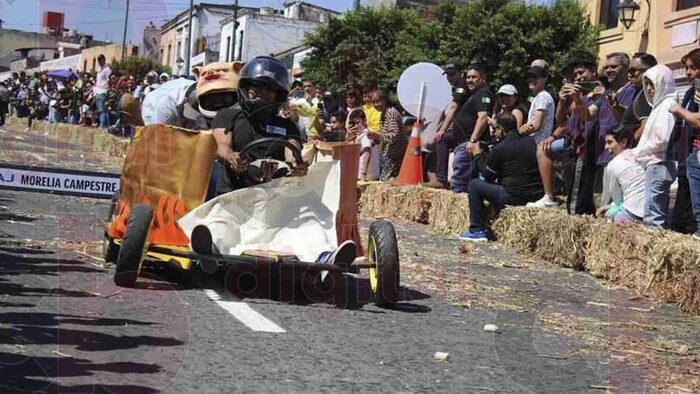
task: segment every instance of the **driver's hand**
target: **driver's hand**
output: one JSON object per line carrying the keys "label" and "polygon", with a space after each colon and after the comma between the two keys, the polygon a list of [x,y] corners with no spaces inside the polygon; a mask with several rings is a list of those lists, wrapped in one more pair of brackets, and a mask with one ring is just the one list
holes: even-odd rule
{"label": "driver's hand", "polygon": [[242,158],[238,152],[230,151],[222,160],[236,173],[241,173],[246,171],[248,166],[248,161]]}
{"label": "driver's hand", "polygon": [[294,163],[287,163],[289,166],[291,170],[289,176],[294,177],[298,177],[305,176],[308,172],[309,164],[304,161],[300,163],[295,165]]}
{"label": "driver's hand", "polygon": [[243,160],[238,152],[234,152],[231,145],[232,134],[225,129],[222,128],[212,129],[212,133],[217,143],[216,157],[223,163],[227,165],[235,172],[240,173],[246,171],[247,167],[247,162]]}

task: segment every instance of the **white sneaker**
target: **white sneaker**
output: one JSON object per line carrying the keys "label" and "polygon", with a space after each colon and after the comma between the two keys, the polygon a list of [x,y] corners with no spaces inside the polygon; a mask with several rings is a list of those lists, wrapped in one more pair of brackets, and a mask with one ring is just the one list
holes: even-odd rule
{"label": "white sneaker", "polygon": [[545,196],[540,199],[540,200],[526,204],[526,207],[531,208],[557,208],[559,207],[559,203],[553,200],[549,195],[545,195]]}

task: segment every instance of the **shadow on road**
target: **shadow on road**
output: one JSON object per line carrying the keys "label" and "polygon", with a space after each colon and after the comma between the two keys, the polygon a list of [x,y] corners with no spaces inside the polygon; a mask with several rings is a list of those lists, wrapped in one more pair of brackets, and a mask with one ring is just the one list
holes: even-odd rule
{"label": "shadow on road", "polygon": [[29,357],[19,354],[0,352],[0,367],[2,367],[2,380],[0,384],[0,391],[5,392],[79,392],[102,393],[154,393],[159,391],[149,387],[134,385],[102,385],[98,384],[73,386],[53,383],[56,379],[79,376],[93,376],[97,373],[104,372],[119,374],[133,373],[144,374],[155,374],[161,372],[161,366],[150,364],[127,362],[93,363],[88,360],[76,358],[40,357]]}

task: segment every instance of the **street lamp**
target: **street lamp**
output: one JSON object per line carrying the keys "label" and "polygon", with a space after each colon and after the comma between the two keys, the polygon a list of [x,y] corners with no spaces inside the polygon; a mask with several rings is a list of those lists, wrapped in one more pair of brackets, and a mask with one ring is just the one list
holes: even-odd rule
{"label": "street lamp", "polygon": [[176,65],[178,69],[178,75],[182,74],[182,72],[185,62],[181,57],[177,57],[179,58],[176,61]]}
{"label": "street lamp", "polygon": [[627,30],[629,30],[631,26],[636,20],[635,13],[640,10],[640,6],[632,0],[625,0],[618,5],[619,19]]}

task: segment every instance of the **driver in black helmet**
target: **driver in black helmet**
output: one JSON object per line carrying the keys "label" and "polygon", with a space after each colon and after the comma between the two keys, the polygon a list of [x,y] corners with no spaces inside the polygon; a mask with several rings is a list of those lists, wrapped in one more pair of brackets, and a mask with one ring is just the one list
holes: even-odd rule
{"label": "driver in black helmet", "polygon": [[[240,155],[241,149],[260,138],[272,137],[288,140],[300,150],[302,147],[300,133],[295,123],[279,115],[280,110],[287,100],[289,79],[287,67],[277,59],[266,56],[259,56],[247,63],[240,71],[239,88],[239,102],[232,107],[220,110],[212,122],[212,129],[224,129],[224,131],[216,130],[214,134],[220,147],[231,147],[224,152],[219,152],[219,162],[223,168],[219,173],[217,188],[217,195],[223,194],[256,184],[255,176],[250,176],[247,160]],[[282,144],[265,147],[265,156],[276,160],[293,163],[294,159],[291,151]],[[305,175],[307,167],[305,163],[298,163],[290,166],[293,175]]]}

